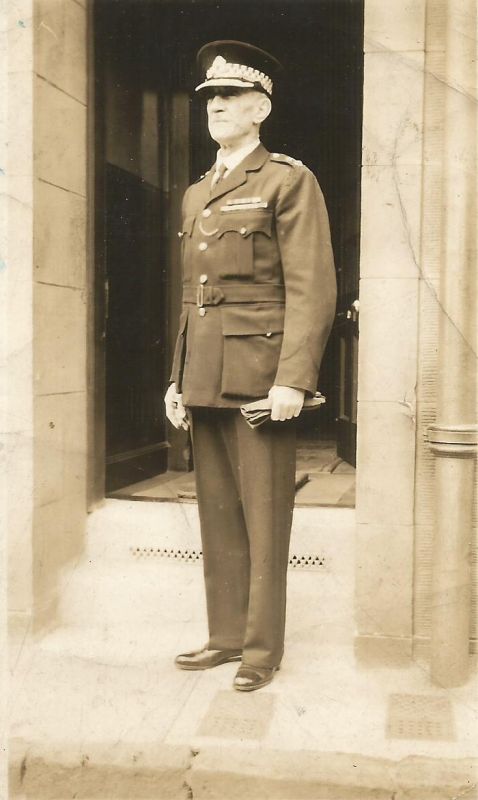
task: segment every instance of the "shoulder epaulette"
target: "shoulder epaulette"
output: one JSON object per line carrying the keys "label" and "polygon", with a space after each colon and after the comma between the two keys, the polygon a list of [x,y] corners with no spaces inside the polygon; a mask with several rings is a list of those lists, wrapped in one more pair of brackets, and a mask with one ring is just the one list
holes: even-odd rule
{"label": "shoulder epaulette", "polygon": [[270,159],[273,161],[290,165],[291,166],[303,166],[303,162],[290,156],[284,154],[278,153],[271,153]]}
{"label": "shoulder epaulette", "polygon": [[197,183],[204,179],[210,172],[210,169],[203,174],[198,177],[194,182],[195,183]]}

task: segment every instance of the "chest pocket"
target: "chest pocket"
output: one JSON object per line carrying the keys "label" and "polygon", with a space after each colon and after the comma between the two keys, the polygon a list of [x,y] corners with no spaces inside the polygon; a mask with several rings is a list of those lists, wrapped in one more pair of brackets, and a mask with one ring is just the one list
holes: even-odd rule
{"label": "chest pocket", "polygon": [[192,256],[191,239],[194,227],[195,219],[195,215],[185,217],[181,229],[178,233],[178,236],[181,242],[181,248],[183,271],[183,282],[190,282],[192,274]]}
{"label": "chest pocket", "polygon": [[239,211],[223,212],[219,215],[217,237],[220,244],[218,256],[220,260],[218,273],[221,278],[254,278],[254,248],[259,237],[271,238],[272,230],[272,213],[268,211],[253,212]]}

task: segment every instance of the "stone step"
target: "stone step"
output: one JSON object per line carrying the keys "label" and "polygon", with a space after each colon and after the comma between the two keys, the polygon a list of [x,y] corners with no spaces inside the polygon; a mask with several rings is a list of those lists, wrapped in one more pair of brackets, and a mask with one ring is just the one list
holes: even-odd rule
{"label": "stone step", "polygon": [[[121,561],[125,563],[135,557],[153,558],[167,550],[178,551],[185,555],[185,559],[178,556],[178,560],[186,560],[189,553],[198,554],[201,549],[198,511],[196,503],[155,502],[108,499],[88,516],[86,555],[92,561],[107,559],[108,563]],[[295,508],[290,547],[291,557],[326,556],[328,567],[338,572],[349,571],[354,554],[354,537],[355,515],[354,509],[325,507]]]}
{"label": "stone step", "polygon": [[[197,508],[196,504],[156,503],[120,500],[107,500],[104,505],[89,515],[85,555],[82,560],[64,573],[60,595],[59,615],[63,625],[77,628],[101,625],[102,629],[120,628],[143,631],[146,639],[155,625],[157,608],[168,618],[168,608],[174,608],[174,619],[185,622],[198,622],[205,618],[201,549]],[[327,599],[333,595],[336,612],[352,614],[353,576],[354,513],[348,509],[296,509],[290,549],[290,602],[303,607],[303,615],[317,615],[317,603],[331,605]]]}
{"label": "stone step", "polygon": [[[175,635],[180,627],[191,628],[191,633],[183,646],[188,649],[207,640],[206,615],[202,566],[200,562],[189,564],[168,559],[144,559],[138,561],[133,559],[127,565],[81,562],[66,579],[61,592],[58,615],[61,622],[61,642],[78,640],[75,646],[77,653],[97,652],[99,658],[110,658],[112,653],[123,653],[125,647],[131,657],[143,658],[155,655],[159,636],[165,641],[170,625]],[[353,598],[350,579],[343,574],[338,575],[324,569],[296,569],[289,570],[288,583],[288,625],[297,637],[308,636],[311,628],[331,642],[351,642],[353,634]],[[161,631],[157,628],[161,619]]]}

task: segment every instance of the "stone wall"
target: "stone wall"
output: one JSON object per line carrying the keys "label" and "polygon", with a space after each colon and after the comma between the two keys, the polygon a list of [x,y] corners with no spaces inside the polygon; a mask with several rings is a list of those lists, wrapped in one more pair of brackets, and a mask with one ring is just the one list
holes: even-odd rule
{"label": "stone wall", "polygon": [[436,420],[439,316],[437,312],[437,299],[439,295],[439,279],[442,255],[443,203],[442,193],[443,175],[443,112],[445,100],[444,68],[445,52],[446,0],[430,0],[428,6],[426,25],[426,70],[425,79],[426,101],[424,111],[424,165],[423,178],[425,193],[422,214],[421,271],[419,293],[419,332],[420,356],[417,380],[417,442],[415,523],[416,527],[414,593],[414,631],[418,648],[423,637],[428,637],[430,632],[430,616],[432,569],[432,543],[434,523],[434,458],[426,438],[427,427]]}
{"label": "stone wall", "polygon": [[31,571],[32,567],[31,540],[31,527],[33,503],[33,404],[31,387],[33,323],[32,316],[32,260],[33,188],[32,184],[33,164],[32,122],[33,116],[32,57],[33,35],[31,1],[12,3],[2,19],[6,36],[6,66],[5,91],[1,92],[5,134],[2,138],[2,158],[0,178],[6,213],[1,215],[2,231],[2,299],[5,304],[7,326],[2,341],[5,346],[4,360],[5,378],[1,395],[4,438],[2,473],[4,488],[5,529],[8,533],[8,567],[9,607],[14,609],[20,619],[32,605]]}
{"label": "stone wall", "polygon": [[10,407],[9,424],[18,446],[10,449],[11,467],[9,494],[11,504],[10,533],[10,610],[27,618],[34,606],[36,624],[44,626],[52,622],[59,573],[81,550],[86,512],[87,325],[87,294],[89,277],[87,273],[87,19],[86,0],[20,0],[9,7],[9,142],[8,177],[12,211],[9,222],[10,332]]}
{"label": "stone wall", "polygon": [[[406,655],[426,653],[431,629],[433,539],[436,520],[435,458],[427,441],[427,428],[436,421],[438,397],[438,335],[440,319],[440,276],[444,255],[444,127],[447,92],[455,92],[457,87],[447,87],[445,68],[446,53],[445,30],[451,4],[445,0],[423,0],[416,2],[365,0],[365,37],[364,138],[362,184],[362,223],[357,492],[356,605],[357,653],[374,653],[381,659]],[[476,21],[463,10],[452,22],[455,34],[462,37],[462,53],[477,45],[470,32],[476,30]],[[475,490],[475,525],[472,544],[473,586],[472,648],[476,650],[478,571]],[[471,109],[477,85],[463,88]],[[465,270],[457,250],[457,271]],[[465,170],[466,153],[462,155],[460,170]],[[467,336],[473,348],[473,331]],[[477,292],[470,292],[471,304]]]}

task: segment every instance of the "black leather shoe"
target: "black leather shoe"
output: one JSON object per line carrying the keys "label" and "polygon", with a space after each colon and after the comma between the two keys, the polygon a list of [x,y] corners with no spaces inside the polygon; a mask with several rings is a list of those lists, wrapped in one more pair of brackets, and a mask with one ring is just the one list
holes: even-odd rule
{"label": "black leather shoe", "polygon": [[274,673],[280,669],[279,666],[270,668],[254,667],[243,664],[239,668],[235,677],[233,684],[234,689],[241,691],[253,691],[261,688],[273,681]]}
{"label": "black leather shoe", "polygon": [[224,649],[226,650],[211,650],[204,648],[203,650],[178,655],[175,660],[175,663],[179,668],[187,670],[203,670],[212,668],[225,663],[236,661],[240,661],[242,656],[242,650]]}

